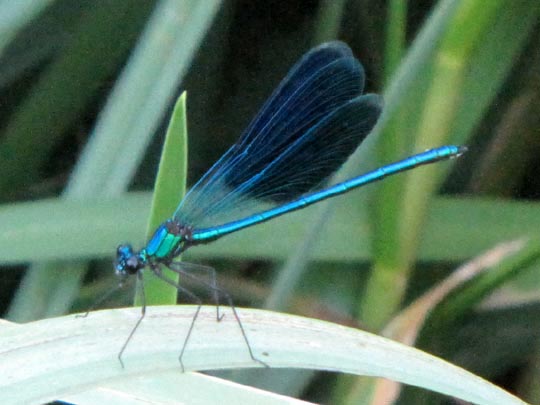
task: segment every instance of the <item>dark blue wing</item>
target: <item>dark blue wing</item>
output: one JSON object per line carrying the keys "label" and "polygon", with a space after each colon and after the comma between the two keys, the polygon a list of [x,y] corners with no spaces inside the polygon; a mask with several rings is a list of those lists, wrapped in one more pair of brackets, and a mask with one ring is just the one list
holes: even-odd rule
{"label": "dark blue wing", "polygon": [[277,204],[289,201],[313,189],[342,165],[375,125],[381,110],[380,99],[374,95],[361,96],[364,84],[363,68],[346,45],[340,42],[331,42],[315,48],[306,54],[292,69],[236,143],[201,179],[188,193],[174,214],[177,219],[198,228],[221,224],[228,221],[251,215],[261,209],[260,203]]}

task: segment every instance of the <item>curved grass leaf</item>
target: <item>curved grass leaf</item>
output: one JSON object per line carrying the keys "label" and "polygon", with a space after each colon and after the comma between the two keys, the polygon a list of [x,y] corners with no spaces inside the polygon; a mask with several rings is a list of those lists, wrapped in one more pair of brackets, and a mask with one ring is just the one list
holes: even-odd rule
{"label": "curved grass leaf", "polygon": [[[188,330],[195,308],[191,306],[152,306],[124,355],[125,369],[117,361],[118,349],[140,314],[137,309],[122,309],[93,312],[86,318],[71,316],[43,320],[21,325],[0,325],[0,386],[4,404],[42,403],[102,385],[144,376],[156,376],[163,372],[180,371],[178,361],[180,336]],[[265,311],[241,309],[239,313],[256,355],[260,356],[273,368],[304,368],[383,377],[425,388],[479,404],[524,404],[519,399],[475,375],[416,349],[361,331],[321,321]],[[215,320],[215,307],[204,307],[200,314],[183,359],[187,371],[258,366],[250,358],[234,317],[229,312],[220,323]],[[285,325],[288,333],[282,333]]]}

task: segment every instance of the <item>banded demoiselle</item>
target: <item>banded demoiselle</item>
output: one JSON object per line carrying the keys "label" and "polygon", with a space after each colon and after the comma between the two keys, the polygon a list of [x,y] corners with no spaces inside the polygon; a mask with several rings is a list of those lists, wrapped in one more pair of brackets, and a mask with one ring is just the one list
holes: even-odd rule
{"label": "banded demoiselle", "polygon": [[[115,267],[117,276],[123,281],[131,275],[138,275],[141,280],[143,269],[148,268],[158,277],[173,285],[181,292],[187,293],[198,305],[180,352],[179,359],[183,369],[182,357],[202,303],[196,296],[162,274],[162,265],[177,273],[189,275],[190,265],[174,260],[180,254],[193,246],[210,242],[229,234],[380,180],[388,176],[423,165],[458,156],[466,150],[462,146],[445,146],[420,153],[335,185],[320,189],[321,183],[342,166],[377,123],[382,107],[381,97],[374,94],[363,94],[365,76],[363,68],[346,44],[337,41],[323,44],[311,50],[300,59],[277,88],[236,143],[224,155],[188,192],[170,219],[159,226],[144,248],[136,253],[128,243],[118,246]],[[212,282],[206,284],[215,294],[224,294],[233,311],[252,359],[264,365],[253,353],[246,334],[230,297]],[[144,317],[144,300],[143,313],[118,355],[122,364],[121,356],[134,332]]]}

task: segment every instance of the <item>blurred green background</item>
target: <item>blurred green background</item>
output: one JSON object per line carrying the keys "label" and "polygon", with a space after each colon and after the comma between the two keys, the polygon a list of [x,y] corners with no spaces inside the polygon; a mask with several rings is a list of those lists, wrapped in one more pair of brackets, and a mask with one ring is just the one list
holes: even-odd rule
{"label": "blurred green background", "polygon": [[[221,286],[232,294],[238,306],[266,307],[380,332],[415,299],[438,285],[456,268],[504,242],[520,240],[519,248],[495,261],[461,285],[447,289],[442,300],[425,305],[429,314],[415,345],[487,378],[531,402],[540,402],[540,347],[539,206],[540,125],[540,3],[536,0],[401,1],[351,0],[224,0],[98,0],[91,2],[75,0],[0,1],[0,199],[0,304],[4,318],[19,323],[86,309],[95,299],[116,284],[111,263],[117,243],[128,241],[142,247],[150,213],[151,195],[168,120],[177,96],[187,90],[188,151],[188,188],[232,144],[295,61],[312,46],[336,38],[348,43],[367,70],[367,91],[385,95],[385,114],[375,131],[337,176],[348,177],[428,148],[448,144],[466,144],[470,151],[460,159],[417,170],[332,201],[191,250],[182,259],[216,267]],[[369,403],[372,383],[330,374],[273,370],[230,377],[292,396],[323,403]],[[401,392],[399,403],[448,403],[448,399],[408,387]],[[129,305],[134,299],[130,289],[107,305]]]}

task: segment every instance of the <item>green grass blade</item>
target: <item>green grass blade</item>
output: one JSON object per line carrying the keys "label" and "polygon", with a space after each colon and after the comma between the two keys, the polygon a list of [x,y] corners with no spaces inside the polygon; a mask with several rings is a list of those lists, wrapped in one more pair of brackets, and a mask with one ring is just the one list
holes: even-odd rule
{"label": "green grass blade", "polygon": [[[111,247],[122,241],[131,241],[137,246],[141,246],[145,241],[148,213],[152,197],[150,193],[130,193],[118,198],[78,201],[48,200],[0,206],[0,222],[3,230],[0,234],[0,261],[6,264],[22,263],[32,260],[66,260],[78,258],[96,258],[111,257]],[[457,262],[470,258],[500,242],[501,234],[509,239],[535,236],[540,228],[540,203],[509,201],[484,198],[459,198],[439,197],[434,199],[427,221],[425,232],[418,255],[420,261],[448,261]],[[313,208],[303,210],[230,236],[211,244],[190,249],[186,254],[187,259],[212,259],[225,257],[235,259],[258,258],[273,260],[284,260],[295,250],[305,233],[305,224],[312,220]],[[348,263],[369,260],[371,256],[369,235],[370,225],[366,207],[361,208],[358,215],[351,216],[352,206],[334,210],[313,252],[312,260]],[[279,238],[267,238],[271,235],[281,234]],[[467,224],[468,231],[463,233],[463,224]],[[286,225],[288,233],[280,232]],[[40,218],[38,224],[33,218]]]}
{"label": "green grass blade", "polygon": [[320,2],[317,13],[316,20],[314,24],[315,30],[313,41],[313,45],[318,45],[323,42],[336,39],[338,36],[342,21],[345,12],[346,0],[324,0]]}
{"label": "green grass blade", "polygon": [[386,25],[385,59],[384,63],[385,69],[385,83],[388,84],[399,65],[405,53],[406,39],[407,6],[407,2],[402,0],[392,0],[388,2],[388,10],[387,15],[388,21]]}
{"label": "green grass blade", "polygon": [[[417,170],[398,179],[391,179],[379,187],[378,199],[389,203],[376,205],[374,222],[376,225],[374,239],[374,249],[375,261],[372,272],[360,310],[363,321],[375,328],[380,328],[400,304],[406,286],[405,281],[415,258],[429,202],[429,195],[433,193],[440,179],[444,165],[440,164],[433,167]],[[416,109],[408,117],[417,117],[417,124],[409,127],[411,131],[402,130],[399,136],[411,140],[416,149],[421,150],[429,147],[454,142],[448,138],[457,113],[461,94],[465,91],[464,82],[465,72],[470,62],[470,53],[491,29],[491,22],[501,6],[500,2],[493,1],[487,9],[483,2],[469,2],[456,8],[456,12],[448,15],[448,30],[442,37],[430,39],[441,43],[433,58],[430,74],[425,78],[427,86],[420,86],[418,90],[421,94],[413,95],[413,99],[421,98],[424,102],[416,104]],[[382,135],[389,140],[395,138],[396,134],[386,133]],[[466,47],[459,46],[465,39],[464,34],[469,34]],[[388,291],[384,298],[384,305],[382,306],[381,291]],[[481,11],[483,18],[479,20],[477,15]],[[398,202],[395,195],[402,195]],[[372,308],[384,308],[375,311]],[[410,110],[411,106],[404,106]],[[388,235],[392,235],[390,241]]]}
{"label": "green grass blade", "polygon": [[262,405],[288,405],[293,404],[308,405],[308,402],[303,401],[247,386],[238,384],[225,380],[198,373],[180,373],[176,370],[166,372],[161,372],[157,374],[140,376],[134,379],[115,380],[101,384],[98,388],[62,398],[65,402],[77,404],[96,404],[133,405],[138,403],[161,404],[191,404],[195,402],[199,405],[214,405],[218,399],[221,405],[253,404]]}
{"label": "green grass blade", "polygon": [[489,294],[502,285],[507,281],[517,277],[524,272],[528,271],[531,265],[539,262],[540,256],[540,241],[536,238],[529,238],[525,240],[516,241],[522,246],[519,252],[506,258],[489,270],[480,274],[480,275],[464,285],[459,290],[452,294],[446,299],[435,309],[431,315],[431,326],[442,331],[444,325],[448,326],[471,311],[477,304]]}
{"label": "green grass blade", "polygon": [[[124,355],[125,369],[121,368],[116,357],[119,343],[128,334],[133,322],[140,314],[137,309],[99,311],[86,318],[64,317],[44,320],[22,325],[7,324],[0,327],[0,385],[4,403],[42,403],[95,387],[146,375],[155,376],[162,372],[179,371],[178,356],[178,335],[188,330],[195,306],[159,306],[150,308],[144,321]],[[265,311],[242,309],[239,312],[255,353],[264,353],[265,361],[274,368],[302,368],[336,371],[360,375],[379,376],[432,390],[479,404],[524,404],[519,399],[473,374],[419,350],[361,331],[321,321]],[[229,314],[220,322],[215,321],[215,307],[203,307],[184,358],[186,370],[201,370],[246,367],[258,367],[249,357],[236,320]],[[287,333],[283,333],[283,325],[287,325]]]}
{"label": "green grass blade", "polygon": [[[162,1],[148,23],[145,31],[99,118],[92,137],[75,169],[65,193],[66,198],[80,198],[90,195],[117,195],[126,189],[144,155],[146,148],[166,109],[187,69],[200,42],[218,8],[219,1],[192,4],[173,1]],[[25,283],[33,288],[20,290],[10,312],[12,319],[35,319],[41,317],[39,311],[49,311],[28,304],[32,302],[30,298],[40,286],[39,280],[54,269],[58,264],[48,267],[40,266],[30,270]],[[77,265],[57,282],[73,286],[73,279],[80,279],[82,268]],[[191,15],[184,24],[178,24],[178,20],[184,15]],[[110,252],[114,252],[114,247],[124,239],[120,239],[110,245]],[[51,297],[52,303],[58,299]],[[170,37],[170,41],[162,40]]]}
{"label": "green grass blade", "polygon": [[[161,1],[146,25],[145,30],[97,122],[94,135],[73,175],[73,180],[70,185],[70,191],[78,196],[79,191],[85,195],[90,191],[95,190],[106,195],[117,195],[123,192],[131,180],[141,161],[154,132],[158,127],[170,103],[176,96],[176,90],[187,71],[203,36],[217,10],[216,2],[205,2],[206,6],[192,7],[191,3],[172,1]],[[96,173],[107,173],[97,177]]]}
{"label": "green grass blade", "polygon": [[39,1],[31,0],[20,0],[15,2],[7,0],[0,3],[0,54],[19,31],[24,26],[43,11],[51,2],[51,0],[43,0]]}
{"label": "green grass blade", "polygon": [[[5,129],[0,146],[0,170],[11,175],[0,177],[0,188],[6,194],[29,184],[37,178],[39,171],[55,146],[62,138],[65,132],[81,115],[88,104],[92,101],[100,87],[100,83],[111,76],[123,59],[138,26],[136,22],[144,15],[145,7],[135,7],[133,0],[117,5],[102,1],[97,2],[90,7],[81,20],[68,45],[40,76],[38,81],[10,119]],[[114,42],[115,46],[109,46],[102,48],[95,46],[104,41]]]}
{"label": "green grass blade", "polygon": [[[161,223],[172,215],[185,192],[187,172],[187,132],[186,109],[186,93],[183,93],[177,101],[168,127],[164,143],[153,195],[151,212],[147,230],[147,238],[151,237],[152,233]],[[177,297],[177,289],[154,277],[146,277],[145,284],[146,302],[151,305],[168,304],[175,304]],[[179,281],[178,275],[166,275],[173,280]]]}
{"label": "green grass blade", "polygon": [[[95,43],[103,42],[103,38],[111,38],[134,35],[132,24],[143,16],[146,8],[131,7],[129,1],[122,7],[115,7],[111,10],[110,4],[102,3],[96,4],[83,20],[78,28],[79,30],[66,51],[45,73],[31,95],[26,101],[12,120],[8,128],[6,137],[0,147],[0,154],[5,153],[10,157],[1,163],[9,165],[13,158],[18,162],[7,170],[12,175],[3,177],[6,181],[2,186],[8,187],[8,182],[19,183],[18,177],[23,176],[28,182],[37,170],[48,149],[57,141],[62,132],[80,112],[96,90],[100,81],[95,78],[108,76],[118,64],[130,41],[124,39],[107,54],[95,47]],[[70,300],[76,293],[73,289],[82,278],[84,267],[77,263],[71,265],[56,263],[52,264],[40,263],[29,268],[11,304],[8,317],[20,321],[38,319],[54,310],[69,306]],[[64,194],[66,198],[81,197],[84,193],[79,190],[86,190],[87,195],[94,195],[99,191],[86,188],[87,184],[80,177],[72,178]],[[90,162],[83,158],[78,167],[84,166],[95,177],[106,176],[98,160]],[[131,23],[117,24],[113,21],[119,18],[122,14]],[[53,276],[60,265],[66,270],[63,277]],[[44,289],[43,279],[55,284],[55,288]],[[49,303],[57,303],[63,299],[66,305],[52,307]],[[39,306],[33,303],[39,295],[43,305]],[[31,142],[25,140],[28,134],[32,135]],[[41,146],[36,154],[36,143]],[[52,296],[55,292],[62,295],[56,297]],[[95,64],[99,65],[99,69],[94,68]],[[77,186],[74,191],[74,182]]]}

